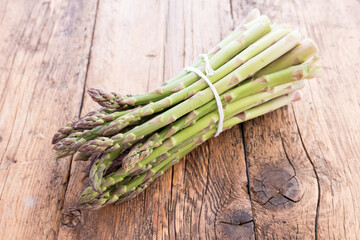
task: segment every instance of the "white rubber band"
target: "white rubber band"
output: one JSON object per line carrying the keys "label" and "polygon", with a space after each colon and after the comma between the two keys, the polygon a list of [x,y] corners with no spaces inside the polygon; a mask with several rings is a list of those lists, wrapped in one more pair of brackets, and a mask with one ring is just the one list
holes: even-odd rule
{"label": "white rubber band", "polygon": [[[185,70],[189,72],[190,71],[195,73],[203,79],[204,79],[207,84],[208,84],[214,95],[216,102],[218,110],[219,115],[219,119],[218,126],[217,130],[214,136],[216,137],[222,132],[224,117],[223,109],[221,100],[219,94],[218,94],[216,89],[206,75],[196,68],[192,67],[186,67]],[[212,67],[209,64],[210,68]],[[214,71],[213,69],[210,70]]]}

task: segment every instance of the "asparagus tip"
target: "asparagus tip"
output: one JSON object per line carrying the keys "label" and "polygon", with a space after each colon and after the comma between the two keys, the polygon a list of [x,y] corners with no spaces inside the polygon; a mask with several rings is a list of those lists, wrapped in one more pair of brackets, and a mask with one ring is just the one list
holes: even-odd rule
{"label": "asparagus tip", "polygon": [[121,94],[114,92],[107,91],[100,89],[90,87],[92,88],[88,88],[87,91],[91,98],[100,105],[104,107],[111,108],[115,108],[120,107],[115,103],[117,103],[116,100],[121,100],[122,98]]}

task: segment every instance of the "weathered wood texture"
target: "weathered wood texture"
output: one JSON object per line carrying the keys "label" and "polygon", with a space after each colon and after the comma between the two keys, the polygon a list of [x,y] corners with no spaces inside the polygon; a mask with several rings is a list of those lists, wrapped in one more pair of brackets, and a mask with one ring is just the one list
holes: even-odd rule
{"label": "weathered wood texture", "polygon": [[[285,21],[297,25],[302,33],[313,38],[318,45],[323,60],[324,72],[318,80],[309,80],[304,92],[303,101],[294,104],[288,108],[246,123],[244,129],[249,163],[250,181],[256,233],[259,239],[273,238],[278,239],[287,234],[288,238],[348,239],[358,239],[360,235],[360,206],[358,200],[360,196],[359,182],[360,158],[360,127],[359,123],[360,109],[358,92],[360,88],[359,76],[360,22],[360,3],[356,1],[280,1],[281,5],[267,7],[268,3],[255,5],[275,19],[279,17]],[[234,1],[233,5],[242,5]]]}
{"label": "weathered wood texture", "polygon": [[[77,1],[0,1],[0,137],[0,239],[233,239],[356,239],[360,232],[360,184],[360,125],[359,79],[360,53],[360,3],[354,0],[342,1],[224,1],[154,1],[129,0]],[[154,88],[192,62],[197,55],[206,51],[226,35],[254,6],[275,21],[285,22],[298,26],[303,34],[313,38],[319,46],[325,71],[319,79],[309,81],[304,91],[304,100],[239,126],[204,144],[158,179],[143,193],[132,201],[92,212],[83,211],[71,222],[61,216],[74,201],[87,183],[83,176],[88,164],[65,159],[54,161],[50,140],[57,128],[68,120],[97,107],[83,91],[90,86],[119,90],[124,93],[142,93]]]}
{"label": "weathered wood texture", "polygon": [[60,220],[70,165],[70,159],[54,160],[50,140],[58,125],[78,116],[78,111],[81,104],[83,88],[88,64],[91,38],[95,16],[96,2],[87,0],[81,1],[1,1],[0,6],[0,120],[0,217],[0,239],[54,239],[58,234]]}

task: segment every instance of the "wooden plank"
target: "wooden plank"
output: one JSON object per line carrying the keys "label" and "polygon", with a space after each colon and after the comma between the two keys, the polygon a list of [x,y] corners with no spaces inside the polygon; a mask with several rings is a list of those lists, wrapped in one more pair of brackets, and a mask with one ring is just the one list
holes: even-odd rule
{"label": "wooden plank", "polygon": [[245,124],[245,135],[249,165],[251,191],[252,195],[254,216],[256,225],[257,235],[260,239],[277,239],[286,237],[292,239],[314,238],[315,234],[315,222],[318,190],[317,185],[317,180],[311,163],[307,158],[306,153],[302,147],[301,140],[296,127],[293,123],[294,119],[293,113],[286,108],[260,118]]}
{"label": "wooden plank", "polygon": [[51,144],[51,139],[58,126],[63,124],[68,120],[78,115],[87,65],[91,34],[96,5],[94,1],[1,1],[0,6],[0,97],[0,143],[0,239],[55,239],[57,235],[67,180],[69,164],[69,159],[60,161],[54,160]]}
{"label": "wooden plank", "polygon": [[[252,190],[253,217],[247,191],[241,132],[238,127],[203,145],[159,179],[143,194],[131,202],[94,212],[83,212],[76,228],[71,229],[71,223],[61,228],[59,238],[139,239],[168,238],[218,238],[223,239],[254,238],[254,222],[258,239],[281,238],[355,239],[360,234],[358,192],[360,128],[356,121],[360,113],[358,98],[360,85],[357,80],[359,60],[359,3],[354,0],[344,2],[283,1],[250,3],[246,1],[118,1],[100,1],[94,38],[92,34],[97,5],[96,1],[25,1],[0,1],[0,119],[3,119],[0,125],[0,238],[31,238],[52,239],[57,237],[64,195],[66,190],[66,207],[71,205],[87,181],[81,183],[87,163],[73,163],[69,187],[67,187],[69,160],[54,161],[49,140],[58,127],[77,115],[82,97],[91,39],[93,48],[86,86],[94,86],[134,93],[145,92],[173,75],[229,32],[232,19],[236,24],[252,7],[258,7],[275,21],[294,23],[306,35],[314,38],[319,45],[324,61],[325,70],[321,78],[310,81],[304,91],[304,100],[289,107],[250,122],[244,125]],[[95,108],[86,95],[82,112]]]}
{"label": "wooden plank", "polygon": [[[170,224],[170,236],[180,239],[212,239],[216,238],[223,239],[254,239],[252,216],[249,198],[246,189],[246,175],[241,133],[237,127],[235,131],[227,132],[198,148],[183,161],[176,165],[173,170],[173,185],[171,197]],[[233,26],[230,2],[220,1],[186,1],[184,12],[185,29],[192,29],[192,35],[185,31],[185,46],[191,46],[195,55],[186,57],[186,66],[200,53],[204,53],[228,34]],[[186,49],[186,54],[191,53],[191,49]]]}
{"label": "wooden plank", "polygon": [[[164,47],[166,34],[167,1],[114,1],[108,0],[99,2],[88,78],[85,87],[99,87],[107,89],[115,89],[123,93],[142,93],[154,88],[163,83],[164,65]],[[155,227],[156,222],[145,222],[145,206],[152,211],[158,210],[156,206],[160,200],[149,202],[144,194],[132,201],[118,206],[110,206],[98,211],[82,211],[81,222],[76,227],[63,221],[62,227],[58,239],[107,239],[110,235],[115,239],[137,239],[141,236],[152,234],[152,230],[145,227]],[[70,181],[65,201],[67,207],[75,202],[83,189],[89,183],[85,180],[80,184],[88,163],[75,162],[72,168]],[[89,97],[85,96],[83,113],[98,107]],[[166,180],[162,180],[164,188],[170,191],[170,180],[168,176]],[[161,194],[156,190],[158,196]]]}
{"label": "wooden plank", "polygon": [[[111,206],[95,212],[83,212],[78,222],[64,224],[59,235],[59,239],[74,238],[84,239],[88,237],[102,239],[112,235],[115,239],[125,238],[130,239],[164,239],[212,238],[216,235],[225,239],[231,239],[235,237],[254,238],[251,208],[246,186],[246,177],[244,155],[240,130],[237,128],[233,131],[226,133],[195,151],[170,171],[153,183],[143,194],[131,201],[118,206]],[[144,1],[126,1],[120,2],[100,1],[87,87],[95,85],[111,89],[119,89],[123,92],[139,93],[155,87],[163,81],[181,70],[183,66],[191,64],[195,57],[213,46],[232,29],[232,21],[229,2],[206,2],[208,7],[204,7],[205,1],[176,1],[162,2],[150,1],[144,5]],[[66,198],[67,206],[71,206],[86,183],[81,186],[79,183],[84,175],[81,171],[87,165],[83,163],[74,163]],[[86,97],[84,112],[94,107]],[[216,16],[209,19],[205,26],[203,19],[209,16]],[[140,64],[136,69],[134,64]]]}
{"label": "wooden plank", "polygon": [[[297,124],[303,140],[304,147],[313,163],[319,178],[320,196],[318,210],[318,218],[317,231],[319,239],[357,239],[360,234],[360,204],[358,200],[360,196],[359,186],[360,176],[360,127],[358,119],[360,115],[359,98],[358,94],[360,90],[359,76],[360,56],[360,36],[359,27],[360,19],[359,15],[360,5],[358,1],[339,2],[335,1],[326,1],[318,2],[314,5],[308,0],[302,9],[302,13],[299,17],[301,21],[307,21],[306,29],[309,33],[319,44],[325,70],[321,78],[317,81],[310,81],[306,94],[310,98],[293,107]],[[309,11],[320,13],[313,17]]]}
{"label": "wooden plank", "polygon": [[[244,124],[244,129],[247,153],[248,157],[252,203],[257,239],[313,239],[315,235],[315,221],[317,201],[317,180],[311,162],[308,161],[306,153],[302,147],[301,138],[298,134],[294,118],[286,109],[281,109],[272,114],[254,120]],[[293,17],[296,9],[291,9],[291,2],[279,2],[279,5],[266,4],[257,6],[263,14],[267,15],[271,18],[272,22],[284,22],[299,26],[298,20]],[[242,11],[239,4],[233,1],[233,12]],[[247,6],[251,8],[256,6]]]}
{"label": "wooden plank", "polygon": [[[280,110],[245,124],[245,131],[253,200],[253,208],[257,235],[259,239],[299,238],[304,239],[312,238],[319,239],[357,239],[360,231],[359,216],[360,210],[358,184],[360,178],[359,171],[360,165],[358,161],[360,157],[359,145],[360,141],[360,129],[357,119],[360,114],[358,93],[360,89],[358,78],[359,54],[359,1],[308,1],[292,1],[262,2],[255,5],[264,13],[273,18],[299,26],[302,33],[314,39],[319,46],[325,70],[319,79],[309,81],[304,91],[304,99],[287,109]],[[233,1],[233,6],[237,5],[241,1]]]}

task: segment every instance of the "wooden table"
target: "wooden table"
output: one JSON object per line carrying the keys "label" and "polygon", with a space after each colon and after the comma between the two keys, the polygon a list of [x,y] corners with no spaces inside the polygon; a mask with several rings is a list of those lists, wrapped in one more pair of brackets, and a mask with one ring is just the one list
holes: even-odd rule
{"label": "wooden table", "polygon": [[[360,67],[360,2],[355,0],[339,1],[257,1],[153,0],[52,0],[1,0],[0,8],[0,239],[217,239],[358,239],[360,235]],[[302,101],[234,128],[202,145],[155,182],[137,198],[124,204],[90,212],[83,211],[71,221],[62,215],[67,207],[73,203],[87,182],[83,179],[88,163],[75,162],[70,158],[55,160],[50,141],[57,128],[73,118],[79,116],[96,107],[84,91],[91,86],[117,90],[123,93],[142,93],[154,88],[189,64],[200,54],[209,49],[233,29],[249,11],[256,7],[271,18],[273,22],[285,22],[298,26],[304,36],[309,36],[317,42],[323,59],[324,71],[320,77],[307,82]]]}

